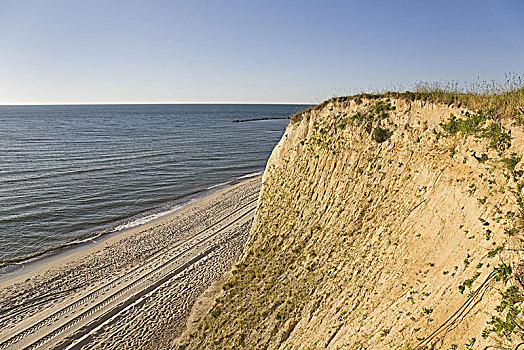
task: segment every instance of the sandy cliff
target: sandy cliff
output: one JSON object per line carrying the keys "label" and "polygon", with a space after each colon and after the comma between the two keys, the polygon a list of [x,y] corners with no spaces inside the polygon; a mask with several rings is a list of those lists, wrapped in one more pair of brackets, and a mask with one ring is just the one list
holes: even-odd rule
{"label": "sandy cliff", "polygon": [[412,99],[410,94],[393,98],[368,96],[334,99],[294,116],[268,162],[256,216],[244,256],[235,268],[211,310],[185,340],[181,348],[259,348],[400,349],[426,348],[443,349],[482,349],[489,345],[517,345],[520,339],[519,316],[523,283],[520,276],[522,253],[522,201],[524,129],[515,118],[497,116],[490,111],[478,112],[455,106]]}

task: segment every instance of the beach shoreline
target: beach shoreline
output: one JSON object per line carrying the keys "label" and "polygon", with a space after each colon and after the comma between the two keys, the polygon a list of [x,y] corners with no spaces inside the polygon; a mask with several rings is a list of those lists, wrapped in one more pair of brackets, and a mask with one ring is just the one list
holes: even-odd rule
{"label": "beach shoreline", "polygon": [[[30,344],[40,336],[39,321],[54,317],[52,321],[60,326],[65,320],[55,315],[55,310],[68,309],[84,297],[87,292],[94,291],[99,299],[104,293],[95,292],[104,286],[126,300],[134,300],[136,292],[130,292],[135,286],[133,280],[154,272],[156,276],[147,278],[155,283],[147,293],[172,293],[183,285],[186,291],[169,298],[174,303],[184,295],[191,299],[168,311],[171,328],[175,324],[181,329],[194,301],[211,283],[227,271],[244,246],[253,216],[261,183],[261,175],[237,181],[189,203],[183,208],[165,217],[114,234],[76,251],[0,282],[0,325],[3,330],[0,334],[0,344],[11,344],[14,334],[27,334],[27,344],[12,343],[17,346]],[[134,310],[132,319],[141,319],[142,313]],[[151,302],[146,308],[165,307]],[[157,266],[164,266],[162,272],[156,272]],[[35,328],[36,335],[26,330]],[[174,282],[186,278],[186,283]],[[120,292],[118,288],[124,288],[126,293]],[[105,339],[101,332],[96,335]],[[112,328],[108,327],[106,331],[110,333]],[[123,313],[131,311],[119,310]]]}
{"label": "beach shoreline", "polygon": [[[263,171],[258,171],[233,178],[233,179],[204,188],[195,190],[181,197],[182,201],[178,203],[168,210],[162,215],[154,215],[155,217],[142,223],[127,228],[125,224],[118,226],[116,229],[101,233],[95,233],[91,236],[80,238],[76,240],[42,252],[38,252],[31,256],[4,266],[0,266],[0,289],[3,282],[35,270],[43,266],[71,255],[99,245],[104,242],[113,237],[134,229],[138,229],[143,226],[164,220],[176,214],[194,202],[202,199],[216,192],[243,181],[262,176]],[[146,216],[133,221],[139,221],[147,218]],[[119,229],[118,227],[126,227]]]}

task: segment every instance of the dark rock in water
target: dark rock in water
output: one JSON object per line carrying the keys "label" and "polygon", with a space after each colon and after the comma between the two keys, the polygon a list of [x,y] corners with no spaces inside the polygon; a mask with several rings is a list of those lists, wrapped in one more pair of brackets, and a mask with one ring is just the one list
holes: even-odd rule
{"label": "dark rock in water", "polygon": [[233,123],[246,122],[255,121],[272,120],[287,119],[291,119],[288,117],[265,117],[263,118],[242,119],[237,119],[232,121]]}

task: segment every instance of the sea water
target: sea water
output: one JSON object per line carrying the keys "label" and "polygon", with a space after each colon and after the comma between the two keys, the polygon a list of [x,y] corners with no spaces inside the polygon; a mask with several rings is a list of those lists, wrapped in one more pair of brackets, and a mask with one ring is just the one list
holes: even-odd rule
{"label": "sea water", "polygon": [[97,238],[101,235],[139,225],[177,210],[194,197],[237,179],[261,173],[272,150],[283,134],[288,120],[264,120],[233,124],[234,119],[246,119],[287,117],[305,108],[303,105],[196,105],[90,105],[68,106],[0,106],[0,267],[45,254],[58,248]]}

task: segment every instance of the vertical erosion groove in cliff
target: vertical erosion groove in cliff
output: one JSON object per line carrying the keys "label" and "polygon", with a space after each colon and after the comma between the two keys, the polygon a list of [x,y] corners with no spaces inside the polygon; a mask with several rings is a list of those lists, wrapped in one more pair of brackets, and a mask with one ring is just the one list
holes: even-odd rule
{"label": "vertical erosion groove in cliff", "polygon": [[282,139],[273,152],[266,168],[259,204],[246,251],[210,312],[186,338],[183,348],[345,348],[349,349],[420,348],[480,348],[493,344],[506,345],[518,343],[520,337],[509,313],[518,314],[522,287],[518,278],[521,244],[523,128],[512,118],[497,118],[488,111],[469,111],[451,106],[403,99],[355,99],[330,100],[293,118]]}

